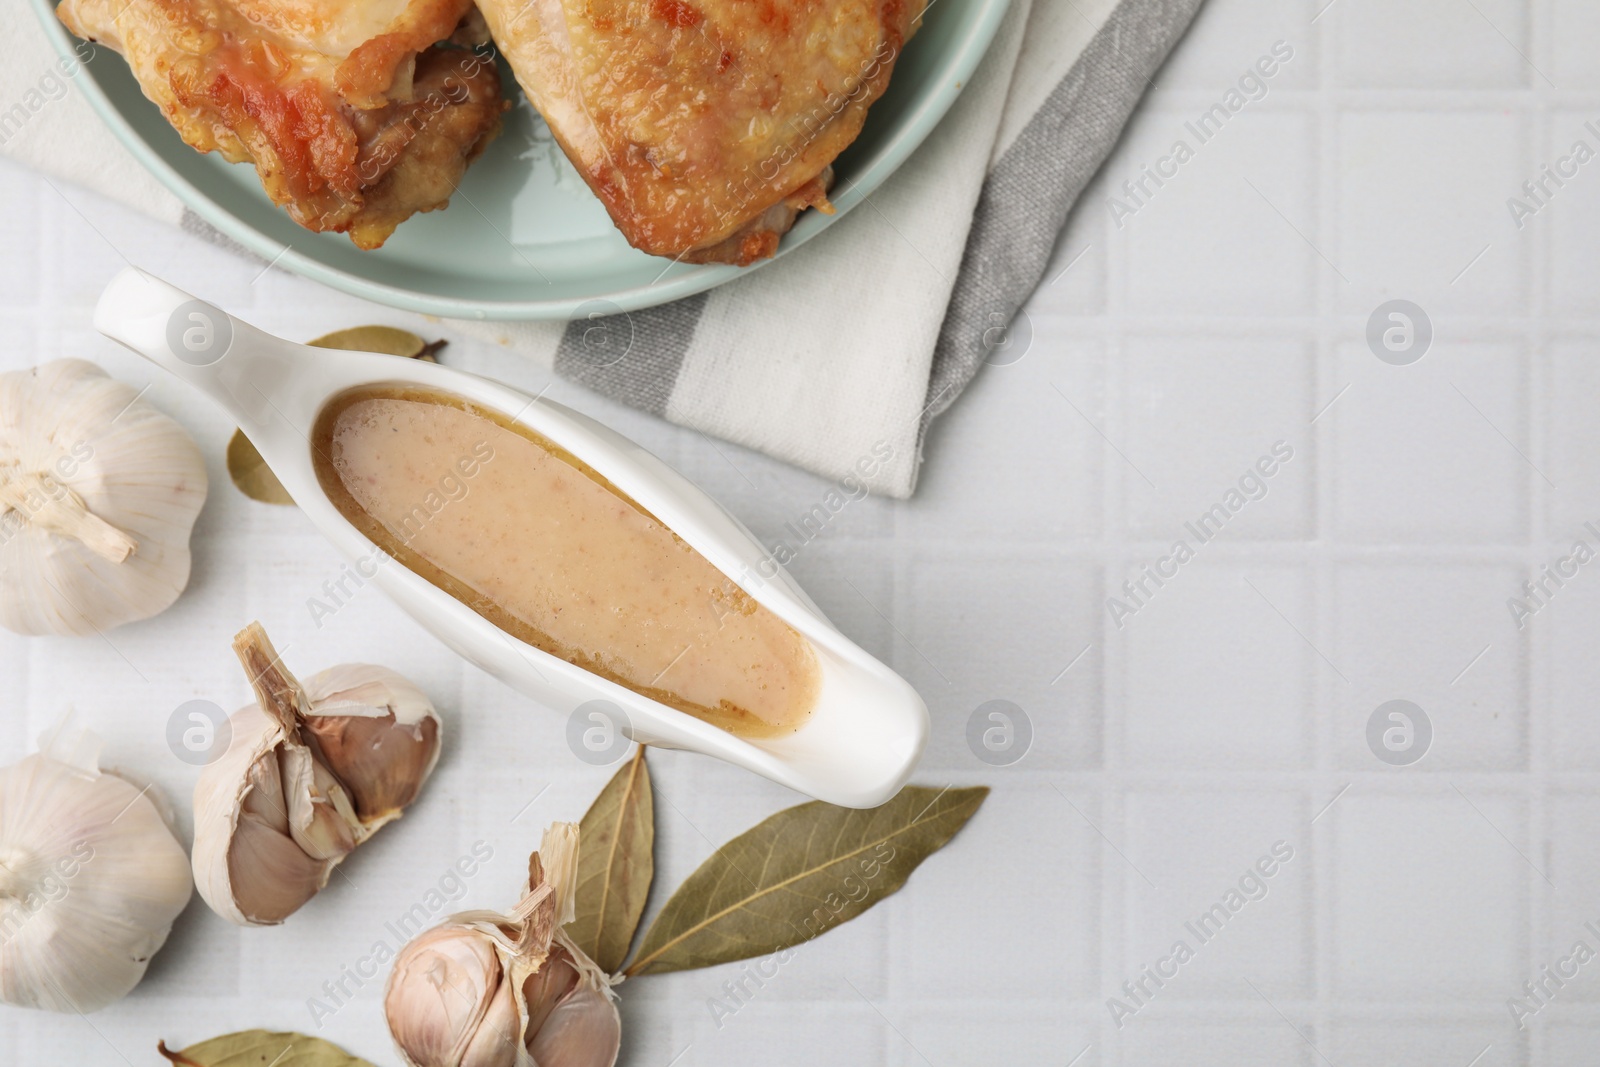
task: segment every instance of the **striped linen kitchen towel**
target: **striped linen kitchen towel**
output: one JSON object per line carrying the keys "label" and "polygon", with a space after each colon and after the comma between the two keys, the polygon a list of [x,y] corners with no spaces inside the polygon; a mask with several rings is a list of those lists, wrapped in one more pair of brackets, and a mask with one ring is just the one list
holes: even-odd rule
{"label": "striped linen kitchen towel", "polygon": [[[1013,0],[994,42],[952,110],[911,158],[848,219],[773,264],[714,290],[630,315],[631,343],[624,358],[604,366],[585,349],[587,323],[455,322],[458,332],[510,345],[569,380],[679,424],[762,451],[834,479],[870,470],[865,480],[873,492],[903,498],[914,492],[927,427],[960,395],[1041,277],[1072,205],[1109,152],[1152,76],[1191,21],[1202,0]],[[213,239],[221,237],[142,170],[74,91],[47,123],[28,123],[0,142],[0,153]],[[20,100],[57,61],[27,5],[16,2],[0,14],[0,100]]]}

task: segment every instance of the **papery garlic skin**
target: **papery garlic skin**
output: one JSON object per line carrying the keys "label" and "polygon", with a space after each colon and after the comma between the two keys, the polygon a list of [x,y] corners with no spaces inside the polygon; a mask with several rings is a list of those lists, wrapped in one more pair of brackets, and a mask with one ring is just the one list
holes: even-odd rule
{"label": "papery garlic skin", "polygon": [[71,762],[42,752],[0,771],[0,1000],[19,1006],[78,1013],[96,1012],[124,996],[138,983],[193,893],[188,859],[150,794],[116,775],[97,770],[97,743]]}
{"label": "papery garlic skin", "polygon": [[402,1060],[409,1067],[613,1067],[620,1048],[620,1020],[606,976],[561,930],[574,914],[578,833],[575,823],[555,823],[546,831],[541,847],[530,859],[530,876],[523,899],[510,915],[481,911],[461,913],[412,940],[399,953],[385,988],[384,1011]]}
{"label": "papery garlic skin", "polygon": [[429,699],[414,684],[387,668],[362,664],[342,665],[319,673],[304,687],[283,667],[258,623],[235,638],[235,648],[251,674],[258,701],[231,716],[229,749],[203,770],[195,788],[194,878],[202,897],[221,916],[241,925],[279,924],[325,886],[335,865],[415,799],[438,759],[441,723]]}
{"label": "papery garlic skin", "polygon": [[67,359],[0,375],[0,626],[25,634],[90,634],[157,614],[171,605],[186,586],[190,571],[189,536],[207,493],[207,478],[200,450],[184,428],[140,398],[138,392],[87,361]]}

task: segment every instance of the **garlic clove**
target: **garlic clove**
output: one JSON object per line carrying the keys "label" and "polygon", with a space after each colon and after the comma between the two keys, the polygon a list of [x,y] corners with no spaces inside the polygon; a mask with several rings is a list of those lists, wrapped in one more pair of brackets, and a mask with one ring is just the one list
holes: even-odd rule
{"label": "garlic clove", "polygon": [[[265,915],[257,918],[239,906],[235,880],[242,885],[253,878],[255,869],[247,864],[246,857],[258,850],[271,855],[275,845],[253,840],[246,843],[238,866],[233,861],[235,839],[241,831],[251,835],[271,832],[288,841],[288,823],[276,753],[282,734],[280,725],[257,705],[246,706],[229,718],[230,740],[226,753],[202,769],[193,793],[194,831],[192,862],[196,887],[207,904],[221,916],[241,925],[282,921]],[[257,894],[276,895],[259,887],[252,895],[252,908],[263,906]]]}
{"label": "garlic clove", "polygon": [[522,1031],[511,978],[505,975],[493,996],[487,1010],[460,1061],[460,1067],[514,1067],[517,1063],[518,1034]]}
{"label": "garlic clove", "polygon": [[318,756],[344,782],[362,824],[381,824],[395,817],[415,799],[439,755],[438,721],[435,717],[414,725],[397,724],[392,716],[378,718],[317,714],[306,719],[305,731]]}
{"label": "garlic clove", "polygon": [[440,734],[438,714],[424,692],[401,674],[374,664],[343,664],[316,673],[305,682],[312,710],[304,725],[307,741],[348,790],[360,820],[372,831],[394,818],[415,799],[437,764]]}
{"label": "garlic clove", "polygon": [[303,746],[286,744],[277,751],[286,800],[289,832],[295,842],[310,858],[338,861],[355,849],[361,828],[343,788],[331,772],[315,760],[309,749]]}
{"label": "garlic clove", "polygon": [[[240,799],[240,818],[247,816],[287,838],[289,834],[289,823],[277,750],[272,748],[263,753],[250,765],[246,775],[245,788]],[[257,709],[245,709],[230,718],[230,724],[248,722],[250,718],[246,713]]]}
{"label": "garlic clove", "polygon": [[[464,926],[444,925],[425,932],[402,949],[386,987],[384,1004],[397,1045],[411,1067],[459,1067],[467,1050],[471,1047],[484,1065],[515,1064],[517,1026],[511,1027],[498,1047],[493,1037],[505,1021],[500,994],[503,984],[501,963],[493,943],[481,933]],[[484,1020],[492,1014],[495,1024],[481,1041]],[[496,1057],[496,1048],[510,1053],[510,1059]]]}
{"label": "garlic clove", "polygon": [[248,924],[263,925],[280,923],[302,906],[326,885],[332,865],[308,857],[290,838],[275,832],[248,817],[240,821],[229,855],[230,868],[238,874],[230,880],[233,887],[232,907]]}
{"label": "garlic clove", "polygon": [[226,754],[203,769],[195,788],[195,834],[192,858],[196,885],[208,905],[221,916],[241,925],[277,924],[325,886],[333,863],[307,854],[292,836],[289,814],[292,805],[285,793],[279,754],[284,738],[280,723],[253,704],[230,716],[231,740]]}
{"label": "garlic clove", "polygon": [[414,800],[437,762],[440,749],[439,719],[430,701],[418,687],[394,671],[376,665],[348,664],[322,671],[308,679],[304,686],[312,707],[302,726],[308,743],[345,786],[361,821],[373,829],[394,817]]}
{"label": "garlic clove", "polygon": [[578,983],[578,974],[564,950],[555,948],[538,971],[525,980],[523,990],[528,1015],[527,1026],[530,1034],[537,1032],[561,1000],[569,994]]}
{"label": "garlic clove", "polygon": [[229,904],[252,924],[276,924],[291,914],[326,885],[332,865],[309,857],[289,835],[276,755],[268,752],[251,767],[249,777],[250,787],[243,797],[227,853]]}
{"label": "garlic clove", "polygon": [[617,1007],[605,991],[584,986],[575,989],[558,1002],[536,1031],[530,1029],[527,1048],[539,1067],[612,1067],[619,1053],[621,1023]]}

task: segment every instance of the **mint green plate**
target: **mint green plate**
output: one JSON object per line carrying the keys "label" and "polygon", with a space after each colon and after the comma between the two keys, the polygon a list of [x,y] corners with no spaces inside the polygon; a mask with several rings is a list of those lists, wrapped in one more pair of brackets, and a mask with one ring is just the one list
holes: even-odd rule
{"label": "mint green plate", "polygon": [[[305,232],[268,200],[250,164],[229,165],[214,153],[202,155],[187,147],[142,92],[121,58],[101,47],[76,80],[100,115],[138,159],[200,217],[270,262],[340,290],[395,307],[444,316],[495,319],[567,319],[590,301],[608,301],[617,310],[636,310],[701,292],[756,268],[679,264],[631,249],[556,145],[545,126],[508,77],[503,78],[516,105],[507,117],[504,131],[471,168],[447,210],[412,217],[379,251],[361,252],[342,235]],[[779,247],[780,257],[840,220],[900,166],[946,113],[989,45],[1010,0],[936,0],[898,61],[889,89],[873,107],[861,136],[836,162],[835,216],[806,211]],[[54,15],[55,0],[31,0],[57,51],[69,55],[74,40]]]}

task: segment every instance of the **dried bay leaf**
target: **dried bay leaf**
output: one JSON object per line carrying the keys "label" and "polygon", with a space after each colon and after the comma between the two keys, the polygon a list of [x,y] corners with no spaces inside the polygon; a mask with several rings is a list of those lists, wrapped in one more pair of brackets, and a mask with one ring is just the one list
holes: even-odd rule
{"label": "dried bay leaf", "polygon": [[246,496],[263,503],[294,506],[294,501],[254,446],[241,430],[236,429],[227,447],[226,462],[231,480]]}
{"label": "dried bay leaf", "polygon": [[908,786],[882,807],[860,811],[812,801],[780,812],[723,846],[683,883],[645,934],[639,953],[624,973],[634,976],[710,966],[777,952],[807,940],[853,918],[900,888],[916,866],[946,843],[966,823],[988,794],[988,787],[938,789]]}
{"label": "dried bay leaf", "polygon": [[167,1049],[164,1042],[158,1043],[158,1052],[177,1067],[374,1067],[370,1062],[351,1055],[329,1042],[297,1033],[250,1030],[217,1037],[175,1052]]}
{"label": "dried bay leaf", "polygon": [[[409,331],[390,326],[370,325],[335,331],[308,342],[311,346],[332,349],[373,352],[436,362],[436,352],[446,344],[443,339],[429,342]],[[242,431],[236,430],[227,447],[226,462],[231,480],[246,496],[263,503],[294,506],[293,499]]]}
{"label": "dried bay leaf", "polygon": [[349,328],[333,332],[307,342],[311,346],[332,349],[373,352],[411,358],[433,359],[433,355],[444,342],[440,341],[430,344],[414,333],[394,327],[374,325]]}
{"label": "dried bay leaf", "polygon": [[640,745],[631,760],[607,784],[581,820],[575,919],[564,928],[576,944],[608,974],[616,972],[626,959],[646,903],[654,873],[653,853],[654,831],[653,791],[645,756],[645,746]]}

